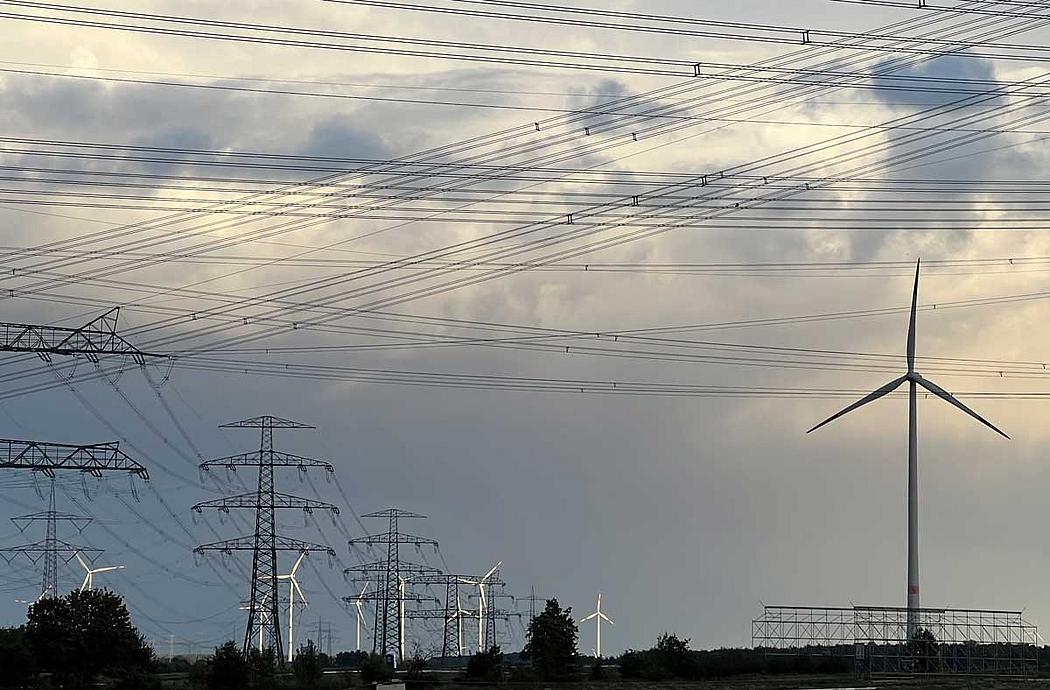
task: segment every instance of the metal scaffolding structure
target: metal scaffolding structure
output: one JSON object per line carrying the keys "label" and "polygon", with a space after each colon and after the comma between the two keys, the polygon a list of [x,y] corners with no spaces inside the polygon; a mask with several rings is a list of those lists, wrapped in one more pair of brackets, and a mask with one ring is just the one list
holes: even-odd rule
{"label": "metal scaffolding structure", "polygon": [[116,328],[119,315],[119,307],[115,307],[80,328],[72,328],[0,322],[0,352],[24,352],[35,353],[45,361],[50,362],[52,354],[67,355],[81,355],[93,362],[98,362],[100,356],[108,355],[129,356],[138,364],[144,364],[146,358],[161,358],[166,356],[141,351],[117,333]]}
{"label": "metal scaffolding structure", "polygon": [[276,509],[300,509],[309,514],[317,509],[339,513],[335,505],[276,492],[274,470],[279,467],[294,467],[303,473],[311,468],[319,468],[331,473],[335,471],[330,463],[276,451],[273,447],[273,429],[306,429],[312,426],[267,415],[222,425],[226,428],[258,428],[261,434],[260,450],[253,452],[234,455],[205,462],[199,465],[204,472],[221,466],[234,471],[237,467],[254,467],[258,469],[258,483],[256,492],[206,501],[193,506],[195,512],[211,509],[227,512],[232,509],[253,509],[256,517],[254,534],[198,546],[195,553],[249,551],[253,552],[253,561],[248,604],[248,618],[243,647],[246,656],[255,639],[260,650],[265,646],[272,648],[281,664],[284,658],[279,612],[278,569],[278,551],[302,552],[323,551],[334,557],[335,553],[330,547],[281,536],[276,533]]}
{"label": "metal scaffolding structure", "polygon": [[858,675],[919,675],[942,674],[1009,676],[1026,677],[1035,675],[1038,669],[1037,648],[1040,642],[1037,627],[1025,620],[1020,612],[999,610],[855,606],[847,608],[820,607],[765,606],[762,616],[752,621],[752,640],[754,648],[763,650],[770,656],[817,656],[850,658]]}

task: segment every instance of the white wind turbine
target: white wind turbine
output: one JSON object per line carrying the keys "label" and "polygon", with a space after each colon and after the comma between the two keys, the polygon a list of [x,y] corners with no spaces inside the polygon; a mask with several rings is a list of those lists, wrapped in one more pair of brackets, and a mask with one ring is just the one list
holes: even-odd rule
{"label": "white wind turbine", "polygon": [[370,583],[367,580],[361,592],[355,600],[354,603],[357,615],[356,620],[356,650],[361,651],[361,628],[363,616],[363,597]]}
{"label": "white wind turbine", "polygon": [[460,578],[460,581],[477,587],[479,592],[479,604],[478,615],[479,619],[478,628],[478,652],[485,652],[484,648],[485,630],[485,613],[487,605],[486,589],[489,579],[502,564],[502,560],[500,560],[483,576],[476,580]]}
{"label": "white wind turbine", "polygon": [[596,610],[589,615],[581,619],[580,623],[593,619],[596,621],[596,638],[595,657],[601,660],[601,624],[603,620],[611,625],[615,624],[601,609],[601,594],[598,592],[597,599]]}
{"label": "white wind turbine", "polygon": [[918,611],[920,607],[919,586],[918,547],[917,406],[917,386],[921,386],[931,393],[961,410],[1004,437],[1009,438],[1006,434],[958,400],[948,392],[920,375],[915,370],[916,307],[920,265],[917,260],[911,305],[906,350],[907,369],[906,373],[872,392],[810,429],[807,434],[864,405],[880,398],[895,390],[905,382],[909,383],[909,434],[908,457],[908,548],[907,585],[907,638],[912,639],[918,625]]}
{"label": "white wind turbine", "polygon": [[100,573],[126,569],[124,565],[100,567],[101,568],[91,568],[81,555],[80,551],[76,551],[75,556],[85,571],[86,574],[79,591],[93,590],[93,576]]}
{"label": "white wind turbine", "polygon": [[301,602],[304,606],[308,604],[305,597],[295,576],[297,571],[307,554],[303,551],[288,574],[282,575],[277,575],[277,580],[289,580],[289,599],[288,622],[288,650],[287,654],[289,663],[293,660],[294,644],[294,612],[295,600],[297,593]]}

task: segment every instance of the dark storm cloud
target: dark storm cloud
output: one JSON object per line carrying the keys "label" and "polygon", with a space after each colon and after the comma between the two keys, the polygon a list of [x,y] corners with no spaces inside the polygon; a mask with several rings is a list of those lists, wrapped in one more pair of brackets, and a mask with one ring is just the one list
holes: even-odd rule
{"label": "dark storm cloud", "polygon": [[[933,105],[943,105],[968,97],[967,93],[955,93],[950,90],[967,90],[978,91],[991,90],[995,87],[989,84],[973,83],[994,81],[996,77],[994,64],[989,60],[971,55],[948,55],[899,67],[900,60],[875,65],[871,70],[874,75],[870,80],[870,94],[877,100],[891,106],[917,108]],[[922,80],[931,78],[950,80],[939,82]]]}

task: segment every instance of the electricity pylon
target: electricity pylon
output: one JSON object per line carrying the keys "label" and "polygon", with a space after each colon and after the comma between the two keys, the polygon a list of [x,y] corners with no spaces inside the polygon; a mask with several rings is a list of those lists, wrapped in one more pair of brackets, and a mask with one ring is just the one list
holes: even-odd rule
{"label": "electricity pylon", "polygon": [[530,623],[536,616],[536,603],[538,602],[545,601],[545,597],[536,595],[534,586],[530,588],[530,595],[526,597],[520,597],[516,598],[516,601],[529,601],[529,617]]}
{"label": "electricity pylon", "polygon": [[[407,586],[416,583],[417,578],[432,577],[439,574],[440,570],[434,567],[405,561],[397,561],[397,597],[391,610],[396,623],[397,639],[393,647],[383,654],[393,654],[399,663],[404,657],[405,638],[406,634],[404,620],[406,615],[405,604],[411,602],[418,604],[429,601],[439,601],[434,597],[410,591]],[[374,602],[373,653],[378,647],[376,631],[380,629],[381,619],[380,611],[389,598],[385,586],[388,569],[387,560],[361,564],[344,570],[344,574],[355,584],[363,583],[375,585],[374,591],[366,594],[364,590],[357,597],[343,597],[344,602],[358,607],[366,601]]]}
{"label": "electricity pylon", "polygon": [[[480,576],[442,573],[429,573],[411,577],[411,583],[419,585],[444,585],[445,589],[444,609],[438,609],[431,611],[414,611],[409,613],[408,618],[423,618],[436,619],[440,618],[443,622],[442,657],[457,656],[462,656],[465,650],[462,632],[462,618],[475,618],[476,614],[472,611],[463,608],[460,596],[460,586],[468,583],[472,584],[482,579]],[[503,587],[505,583],[499,577],[498,573],[491,573],[485,581],[487,586],[496,586]],[[490,622],[495,620],[489,617]]]}
{"label": "electricity pylon", "polygon": [[59,538],[57,532],[57,526],[59,522],[71,523],[80,533],[93,520],[89,517],[57,512],[55,508],[55,490],[53,481],[51,486],[48,510],[10,519],[23,532],[30,524],[41,521],[46,523],[45,540],[0,549],[0,557],[9,563],[20,555],[24,556],[35,565],[43,560],[43,574],[39,598],[58,596],[58,560],[61,555],[66,563],[81,554],[87,555],[89,560],[101,553],[101,550],[72,544]]}
{"label": "electricity pylon", "polygon": [[0,468],[29,470],[51,478],[49,510],[11,519],[22,531],[32,522],[42,521],[46,523],[45,540],[0,550],[0,556],[9,562],[15,556],[22,554],[35,564],[43,560],[43,573],[40,597],[56,596],[58,591],[58,558],[63,555],[65,562],[73,559],[77,551],[98,554],[99,550],[75,546],[58,538],[57,522],[72,522],[81,532],[90,522],[90,518],[56,512],[54,479],[59,471],[74,471],[98,477],[110,472],[124,472],[148,481],[149,477],[146,468],[122,452],[116,442],[98,444],[78,445],[22,440],[0,439]]}
{"label": "electricity pylon", "polygon": [[339,514],[338,506],[327,503],[276,492],[273,470],[278,467],[294,467],[303,472],[310,468],[321,468],[330,473],[335,472],[331,463],[273,450],[273,429],[311,429],[315,427],[267,415],[220,425],[224,428],[260,428],[261,439],[260,450],[225,457],[205,462],[199,466],[204,472],[220,466],[234,471],[238,467],[258,467],[258,484],[255,492],[206,501],[193,506],[193,511],[202,512],[205,508],[227,512],[232,509],[251,509],[255,511],[256,523],[254,534],[198,546],[194,552],[216,551],[229,554],[235,551],[252,551],[253,557],[247,625],[242,652],[247,655],[253,639],[258,638],[260,648],[268,642],[280,663],[284,662],[279,613],[278,570],[277,551],[292,551],[302,554],[321,550],[334,557],[335,551],[329,547],[282,536],[276,533],[276,510],[298,508],[308,514],[316,510],[326,510]]}
{"label": "electricity pylon", "polygon": [[82,327],[72,328],[0,322],[0,352],[33,352],[46,362],[52,361],[51,355],[81,355],[93,362],[98,362],[101,355],[130,355],[137,364],[144,364],[146,358],[158,358],[166,356],[141,351],[117,333],[116,326],[119,315],[119,307],[115,307]]}
{"label": "electricity pylon", "polygon": [[381,571],[377,572],[376,610],[373,640],[373,652],[385,657],[392,654],[395,658],[395,666],[400,665],[403,659],[402,641],[403,637],[403,626],[400,613],[402,596],[401,578],[410,574],[413,570],[400,560],[399,547],[404,544],[419,547],[429,545],[437,549],[437,541],[400,532],[399,519],[422,519],[426,516],[394,508],[363,515],[367,518],[387,518],[389,530],[383,534],[371,535],[350,540],[351,549],[357,545],[386,545],[386,555]]}

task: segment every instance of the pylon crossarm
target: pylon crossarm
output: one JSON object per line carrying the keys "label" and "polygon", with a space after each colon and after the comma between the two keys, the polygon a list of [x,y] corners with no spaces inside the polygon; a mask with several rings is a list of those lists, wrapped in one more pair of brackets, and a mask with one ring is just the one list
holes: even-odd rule
{"label": "pylon crossarm", "polygon": [[97,444],[79,445],[9,439],[0,439],[0,468],[31,469],[53,478],[55,470],[76,470],[98,476],[107,471],[122,471],[137,475],[146,481],[150,478],[145,467],[122,452],[117,442],[112,442]]}
{"label": "pylon crossarm", "polygon": [[[407,602],[421,603],[428,602],[437,602],[439,601],[435,596],[425,595],[411,592],[407,592],[400,598]],[[375,601],[376,602],[382,602],[384,598],[383,593],[379,592],[356,597],[347,597],[343,599],[351,603],[359,600],[363,602]]]}
{"label": "pylon crossarm", "polygon": [[[321,468],[328,472],[335,472],[332,464],[326,461],[306,457],[279,451],[268,451],[265,463],[277,467],[297,467],[303,470],[310,468]],[[230,467],[249,466],[256,467],[264,462],[259,451],[253,451],[210,460],[200,464],[200,468],[206,471],[218,467]]]}
{"label": "pylon crossarm", "polygon": [[[215,509],[226,512],[232,509],[256,509],[258,505],[258,493],[247,493],[238,495],[224,497],[196,504],[192,509],[199,513],[206,509]],[[333,504],[275,492],[273,500],[273,509],[300,509],[308,513],[318,510],[327,510],[339,515],[339,508]]]}
{"label": "pylon crossarm", "polygon": [[[24,555],[32,561],[36,561],[39,556],[47,553],[53,549],[55,553],[66,555],[64,561],[72,560],[78,552],[87,557],[90,562],[103,552],[102,549],[80,546],[56,539],[53,545],[44,540],[16,546],[0,548],[0,558],[8,562],[19,555]],[[33,558],[35,554],[37,558]]]}
{"label": "pylon crossarm", "polygon": [[220,425],[220,428],[271,428],[275,429],[279,428],[284,429],[314,429],[314,426],[270,415],[269,414]]}
{"label": "pylon crossarm", "polygon": [[388,544],[396,539],[396,543],[401,544],[438,546],[438,542],[435,540],[404,533],[398,533],[393,535],[386,533],[385,534],[369,535],[352,539],[348,542],[351,547],[355,545],[365,545]]}
{"label": "pylon crossarm", "polygon": [[144,363],[146,358],[160,358],[166,355],[143,352],[116,333],[116,325],[119,308],[114,308],[80,328],[73,328],[0,322],[0,351],[37,353],[46,361],[50,361],[50,355],[82,355],[97,363],[100,356],[113,355],[129,355],[139,364]]}
{"label": "pylon crossarm", "polygon": [[[254,551],[256,544],[255,535],[250,535],[201,545],[195,548],[194,552],[200,554],[211,551],[230,553],[234,551]],[[275,536],[275,550],[280,551],[293,551],[302,553],[323,552],[333,557],[336,555],[335,550],[325,545],[316,544],[281,536]]]}
{"label": "pylon crossarm", "polygon": [[[430,574],[440,574],[440,569],[432,566],[402,561],[398,564],[397,572],[400,574],[411,574],[413,578],[417,575]],[[388,567],[385,561],[374,561],[353,566],[343,571],[348,574],[352,573],[375,574],[385,573]]]}

